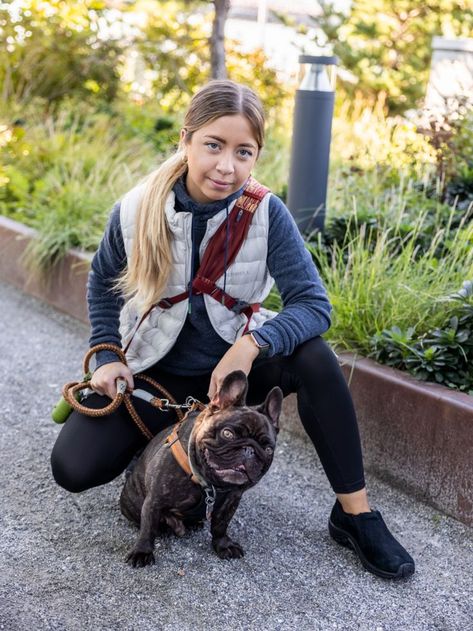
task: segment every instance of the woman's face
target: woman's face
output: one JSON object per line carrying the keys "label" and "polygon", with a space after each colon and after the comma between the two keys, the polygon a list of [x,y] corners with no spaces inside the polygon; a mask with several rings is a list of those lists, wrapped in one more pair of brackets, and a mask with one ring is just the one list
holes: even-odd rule
{"label": "woman's face", "polygon": [[[258,146],[249,122],[242,114],[221,117],[194,132],[189,142],[184,143],[188,164],[188,170],[186,184],[189,195],[195,202],[206,203],[224,199],[241,188],[245,184],[258,157]],[[184,128],[181,132],[181,139],[184,140],[186,131]]]}

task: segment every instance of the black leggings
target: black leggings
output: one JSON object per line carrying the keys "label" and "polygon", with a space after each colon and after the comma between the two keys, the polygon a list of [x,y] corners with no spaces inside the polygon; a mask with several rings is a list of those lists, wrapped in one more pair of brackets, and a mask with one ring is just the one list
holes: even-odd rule
{"label": "black leggings", "polygon": [[[262,403],[270,389],[277,384],[285,395],[296,392],[298,411],[304,428],[314,445],[329,481],[335,493],[349,493],[362,489],[365,485],[360,441],[356,418],[350,394],[334,353],[321,337],[316,337],[300,345],[291,356],[270,358],[256,362],[249,375],[248,406]],[[51,455],[52,472],[57,483],[71,492],[78,492],[109,482],[123,472],[136,452],[147,442],[123,406],[109,416],[94,418],[73,412],[59,433]],[[165,387],[181,403],[190,394],[204,403],[208,401],[207,393],[211,374],[194,377],[173,375],[152,367],[144,372]],[[133,402],[140,416],[154,434],[175,422],[174,412],[160,412],[140,399],[134,397]],[[86,405],[91,408],[104,407],[110,400],[94,393],[86,399]],[[149,385],[135,378],[135,386],[149,390]]]}

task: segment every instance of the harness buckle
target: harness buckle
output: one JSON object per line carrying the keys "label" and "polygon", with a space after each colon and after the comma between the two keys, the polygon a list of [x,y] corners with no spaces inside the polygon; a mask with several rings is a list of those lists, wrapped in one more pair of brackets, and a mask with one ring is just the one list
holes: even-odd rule
{"label": "harness buckle", "polygon": [[243,310],[250,306],[247,302],[240,300],[236,300],[234,305],[229,309],[233,312],[240,314]]}

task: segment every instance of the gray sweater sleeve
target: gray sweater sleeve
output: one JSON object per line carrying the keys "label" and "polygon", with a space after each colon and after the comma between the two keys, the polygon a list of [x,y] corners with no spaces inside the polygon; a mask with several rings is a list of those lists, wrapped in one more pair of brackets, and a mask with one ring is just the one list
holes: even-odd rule
{"label": "gray sweater sleeve", "polygon": [[[119,331],[119,324],[120,312],[123,305],[123,299],[120,294],[113,290],[112,284],[126,265],[126,255],[120,223],[120,204],[118,201],[112,209],[102,240],[92,261],[87,284],[87,293],[88,311],[91,328],[91,335],[89,342],[91,347],[103,343],[111,343],[121,347],[121,339]],[[109,351],[102,351],[97,354],[97,366],[117,360],[116,354]]]}
{"label": "gray sweater sleeve", "polygon": [[331,309],[327,294],[311,256],[307,250],[296,224],[289,210],[278,197],[272,195],[269,208],[270,217],[267,265],[279,291],[283,302],[283,309],[278,315],[255,330],[257,339],[270,344],[269,355],[290,355],[299,344],[311,338],[322,334],[327,331],[331,323],[330,315]]}

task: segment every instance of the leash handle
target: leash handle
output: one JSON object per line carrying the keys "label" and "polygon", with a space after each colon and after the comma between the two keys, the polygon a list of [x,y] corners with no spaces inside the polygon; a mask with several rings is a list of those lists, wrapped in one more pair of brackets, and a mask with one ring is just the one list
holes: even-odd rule
{"label": "leash handle", "polygon": [[90,360],[95,353],[104,350],[108,350],[114,352],[122,363],[127,364],[125,355],[119,347],[112,344],[104,343],[92,347],[86,354],[83,361],[83,369],[84,373],[89,379],[85,379],[81,382],[70,382],[65,384],[62,391],[63,397],[66,401],[74,410],[91,417],[100,417],[114,412],[122,404],[126,390],[126,381],[121,378],[117,379],[117,394],[111,403],[106,407],[99,409],[93,409],[83,406],[80,402],[80,395],[81,391],[90,388],[89,380],[90,378],[90,371],[89,366]]}
{"label": "leash handle", "polygon": [[115,353],[119,359],[123,364],[127,365],[127,362],[125,354],[122,349],[115,345],[114,344],[102,343],[91,348],[86,354],[83,361],[83,369],[84,375],[89,374],[89,364],[90,360],[97,352],[105,350],[111,351]]}
{"label": "leash handle", "polygon": [[[104,343],[92,347],[86,354],[83,362],[84,380],[80,382],[70,382],[65,384],[62,391],[63,397],[68,405],[79,413],[92,417],[101,417],[113,413],[120,405],[124,403],[133,421],[148,440],[152,439],[153,435],[140,418],[131,401],[130,394],[127,390],[127,381],[121,377],[116,379],[117,389],[116,396],[109,405],[99,409],[90,408],[81,404],[80,392],[90,388],[90,378],[89,365],[91,357],[98,351],[107,350],[114,352],[122,363],[127,365],[125,353],[116,345]],[[185,405],[178,405],[176,401],[166,389],[153,379],[143,374],[138,374],[134,377],[145,381],[155,388],[165,399],[154,397],[152,404],[155,407],[164,409],[171,408],[175,410],[179,422],[183,421],[184,415],[181,408],[187,408],[189,412],[197,407],[202,410],[205,406],[192,397],[188,397]],[[56,422],[64,422],[64,418]]]}
{"label": "leash handle", "polygon": [[80,391],[90,388],[90,384],[87,380],[82,382],[69,382],[64,385],[62,392],[64,398],[73,409],[85,415],[93,417],[100,417],[114,412],[122,403],[125,395],[117,387],[117,395],[110,404],[100,409],[94,409],[86,407],[80,403]]}

